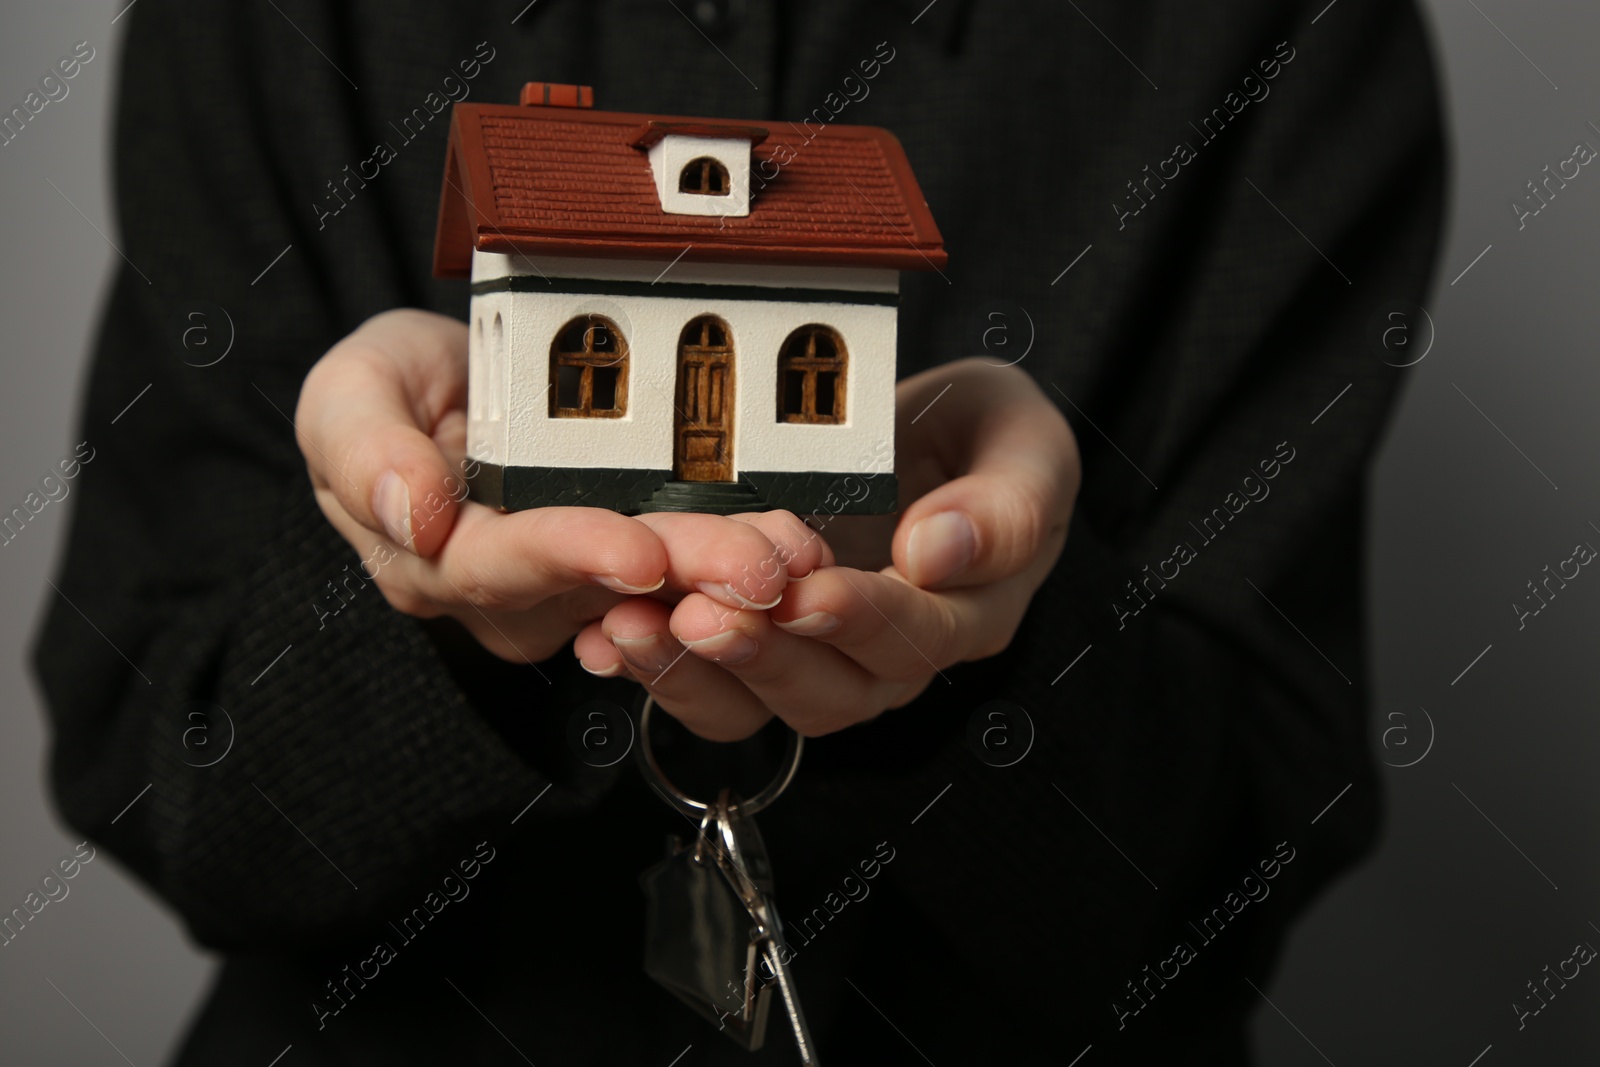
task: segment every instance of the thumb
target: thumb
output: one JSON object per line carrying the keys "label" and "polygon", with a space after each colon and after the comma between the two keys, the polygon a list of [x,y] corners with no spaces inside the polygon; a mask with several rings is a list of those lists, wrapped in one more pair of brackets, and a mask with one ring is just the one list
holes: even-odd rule
{"label": "thumb", "polygon": [[1024,372],[985,365],[982,361],[966,361],[928,373],[957,379],[962,388],[950,391],[957,401],[934,411],[940,418],[905,435],[911,461],[922,447],[942,453],[954,477],[915,501],[903,514],[891,546],[895,566],[908,581],[921,588],[951,588],[991,583],[1024,572],[1044,552],[1059,552],[1082,476],[1075,437],[1059,411]]}
{"label": "thumb", "polygon": [[443,545],[467,488],[429,433],[459,405],[465,389],[466,328],[452,319],[416,312],[393,312],[371,319],[321,359],[305,380],[296,415],[297,436],[315,487],[332,492],[341,507],[360,524],[420,556],[432,556]]}

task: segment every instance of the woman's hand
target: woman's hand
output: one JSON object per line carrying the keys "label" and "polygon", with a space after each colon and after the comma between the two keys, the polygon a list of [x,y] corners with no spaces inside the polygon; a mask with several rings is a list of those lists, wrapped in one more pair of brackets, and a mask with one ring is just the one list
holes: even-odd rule
{"label": "woman's hand", "polygon": [[[296,430],[320,507],[331,523],[366,562],[365,568],[392,607],[416,617],[456,617],[491,653],[516,662],[539,662],[554,654],[582,628],[631,595],[651,594],[670,599],[686,594],[734,610],[779,599],[789,579],[832,561],[825,545],[788,512],[737,519],[700,515],[653,515],[643,521],[598,508],[558,507],[503,513],[466,500],[465,461],[468,330],[457,320],[412,309],[378,314],[329,351],[308,373],[296,411]],[[643,635],[629,650],[641,664],[656,664],[657,643]],[[764,565],[781,555],[783,566]]]}
{"label": "woman's hand", "polygon": [[[785,590],[781,602],[768,610],[738,609],[699,593],[686,594],[675,607],[647,597],[629,597],[580,632],[574,650],[588,669],[601,675],[627,672],[644,684],[662,707],[702,736],[723,740],[747,736],[774,714],[808,737],[833,732],[911,701],[952,664],[994,655],[1007,647],[1031,599],[1059,558],[1082,474],[1076,440],[1066,420],[1028,375],[973,359],[935,368],[898,385],[897,467],[904,497],[916,498],[897,523],[833,518],[824,531],[841,554],[881,570],[825,565]],[[621,650],[640,642],[688,650],[667,671],[642,670]]]}

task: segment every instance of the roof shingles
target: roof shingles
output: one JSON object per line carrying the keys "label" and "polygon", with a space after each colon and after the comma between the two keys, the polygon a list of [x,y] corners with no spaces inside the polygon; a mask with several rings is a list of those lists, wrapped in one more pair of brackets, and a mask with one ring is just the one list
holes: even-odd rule
{"label": "roof shingles", "polygon": [[936,269],[946,261],[941,239],[898,141],[884,129],[858,126],[829,126],[804,137],[775,134],[753,148],[750,215],[727,217],[669,214],[661,209],[647,153],[632,145],[645,121],[697,123],[717,121],[564,108],[458,104],[453,111],[448,175],[465,175],[466,182],[446,181],[441,213],[435,269],[448,276],[467,273],[472,248],[554,255],[677,256],[690,241],[699,260],[875,265],[905,269]]}

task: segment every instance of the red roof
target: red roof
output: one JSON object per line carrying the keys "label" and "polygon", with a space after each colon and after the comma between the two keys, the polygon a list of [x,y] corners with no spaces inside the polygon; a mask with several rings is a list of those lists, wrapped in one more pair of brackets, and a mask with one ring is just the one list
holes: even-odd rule
{"label": "red roof", "polygon": [[[947,262],[942,240],[900,143],[887,129],[833,124],[822,128],[777,124],[752,150],[750,215],[731,218],[664,213],[641,136],[648,128],[728,128],[730,120],[598,111],[582,107],[522,106],[464,103],[454,105],[435,251],[435,273],[448,277],[469,277],[472,250],[522,254],[672,259],[692,246],[686,258],[704,261],[845,265],[933,271]],[[763,129],[746,125],[752,140]]]}

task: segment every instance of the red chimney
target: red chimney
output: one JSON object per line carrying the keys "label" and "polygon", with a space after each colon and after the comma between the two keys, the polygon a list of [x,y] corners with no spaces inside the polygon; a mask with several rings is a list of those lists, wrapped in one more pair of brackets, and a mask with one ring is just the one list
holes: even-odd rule
{"label": "red chimney", "polygon": [[594,107],[592,86],[555,83],[535,82],[527,82],[521,91],[520,102],[521,106],[540,106],[590,108]]}

